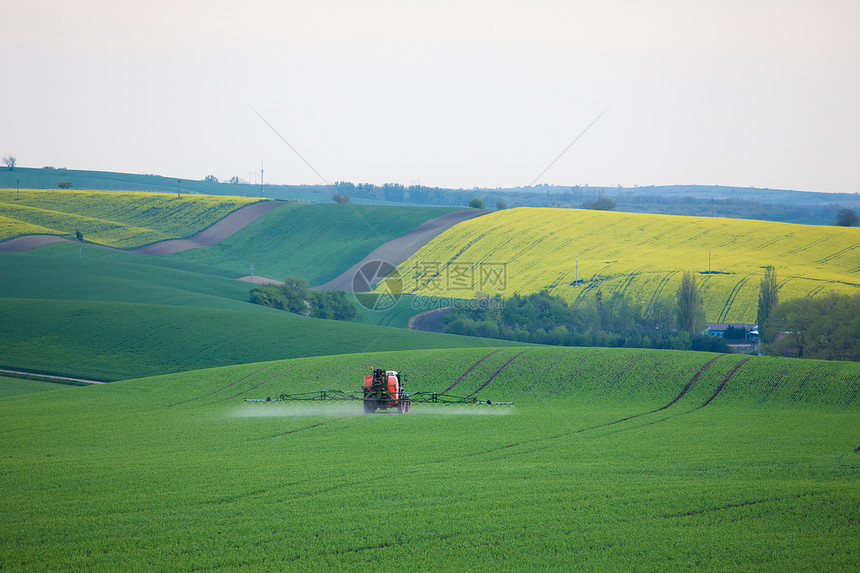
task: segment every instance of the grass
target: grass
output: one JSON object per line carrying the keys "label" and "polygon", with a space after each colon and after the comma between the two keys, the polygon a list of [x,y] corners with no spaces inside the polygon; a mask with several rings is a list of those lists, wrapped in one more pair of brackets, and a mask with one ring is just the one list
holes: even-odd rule
{"label": "grass", "polygon": [[[715,355],[642,350],[536,348],[518,356],[522,349],[426,350],[301,359],[222,368],[0,400],[0,431],[4,435],[3,470],[0,474],[0,565],[6,570],[169,570],[230,569],[311,571],[328,570],[677,570],[681,569],[856,570],[860,564],[856,550],[858,492],[856,443],[860,365],[816,362],[816,376],[795,373],[794,360],[721,356],[704,368]],[[499,372],[479,395],[518,402],[507,416],[481,406],[415,407],[412,415],[351,415],[361,409],[241,403],[243,397],[330,387],[356,388],[364,370],[375,364],[408,372],[412,389],[443,389],[484,358],[459,384],[474,389]],[[656,413],[680,394],[701,369],[701,374],[679,400]],[[702,407],[727,378],[717,397]]]}
{"label": "grass", "polygon": [[69,190],[0,189],[0,241],[35,232],[74,237],[79,230],[87,241],[119,248],[132,248],[167,239],[187,237],[203,230],[237,209],[261,199],[252,198],[200,195],[186,195],[180,198],[173,194],[142,192],[87,191]]}
{"label": "grass", "polygon": [[231,237],[214,246],[183,252],[170,257],[176,260],[226,269],[238,276],[248,275],[251,262],[255,267],[255,274],[280,281],[291,274],[306,279],[313,285],[322,284],[338,276],[382,244],[400,236],[429,220],[456,210],[436,207],[395,207],[292,204],[270,212]]}
{"label": "grass", "polygon": [[184,261],[103,249],[92,246],[60,243],[23,253],[0,253],[0,363],[7,367],[57,374],[112,380],[221,365],[289,357],[364,350],[368,348],[412,348],[475,345],[469,338],[374,328],[378,325],[406,328],[409,316],[424,309],[412,307],[411,297],[405,297],[388,312],[361,311],[358,321],[367,324],[343,324],[309,319],[247,303],[250,284],[207,272],[230,273]]}
{"label": "grass", "polygon": [[0,398],[61,389],[68,386],[62,384],[37,380],[24,379],[16,377],[5,376],[0,373]]}
{"label": "grass", "polygon": [[0,367],[98,380],[115,380],[210,367],[295,357],[361,352],[371,349],[413,349],[488,345],[491,341],[476,342],[473,338],[310,318],[247,304],[247,310],[118,302],[47,300],[0,298]]}
{"label": "grass", "polygon": [[[489,294],[531,293],[546,289],[569,300],[620,291],[647,305],[658,296],[675,296],[683,270],[696,272],[708,321],[754,323],[763,266],[775,265],[779,281],[781,299],[810,296],[826,290],[850,293],[860,292],[860,236],[857,229],[729,219],[554,209],[522,209],[501,211],[460,223],[437,237],[399,267],[402,276],[410,277],[409,287],[420,294],[471,297],[479,291]],[[481,280],[481,268],[491,269],[488,263],[506,264],[506,281]]]}
{"label": "grass", "polygon": [[0,298],[21,298],[90,301],[104,301],[205,307],[238,310],[257,310],[257,306],[246,303],[251,285],[212,273],[212,269],[199,269],[192,265],[159,258],[71,243],[56,243],[31,251],[20,253],[0,253]]}

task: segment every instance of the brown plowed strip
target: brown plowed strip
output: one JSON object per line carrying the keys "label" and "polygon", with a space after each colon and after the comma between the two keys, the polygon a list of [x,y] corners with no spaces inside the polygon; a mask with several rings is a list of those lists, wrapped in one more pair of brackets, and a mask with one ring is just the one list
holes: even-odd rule
{"label": "brown plowed strip", "polygon": [[279,372],[273,376],[254,386],[224,400],[228,400],[236,398],[246,393],[257,389],[263,385],[280,376],[296,366],[292,365],[287,368]]}
{"label": "brown plowed strip", "polygon": [[747,357],[734,366],[726,375],[718,387],[712,395],[700,406],[695,410],[703,408],[706,406],[719,395],[727,383],[740,368],[747,362],[751,359],[751,357]]}
{"label": "brown plowed strip", "polygon": [[387,242],[377,248],[352,267],[334,279],[324,284],[313,288],[320,290],[331,290],[336,289],[352,292],[353,286],[353,279],[358,269],[367,262],[376,261],[384,261],[396,266],[405,261],[431,240],[444,231],[460,222],[493,212],[487,209],[464,209],[459,211],[452,212],[430,220],[401,236]]}
{"label": "brown plowed strip", "polygon": [[474,396],[483,389],[500,373],[512,362],[517,358],[529,350],[525,350],[517,354],[512,357],[506,362],[495,372],[489,377],[487,381],[483,384],[473,393],[468,395],[469,398]]}
{"label": "brown plowed strip", "polygon": [[477,361],[464,372],[456,381],[440,394],[445,394],[456,386],[461,382],[479,365],[488,358],[501,350],[497,350],[492,352],[491,352],[481,358]]}
{"label": "brown plowed strip", "polygon": [[266,369],[265,367],[250,374],[223,387],[213,391],[201,396],[196,397],[173,404],[172,404],[167,407],[171,407],[183,404],[216,394],[233,386],[253,376]]}
{"label": "brown plowed strip", "polygon": [[135,249],[130,250],[130,252],[155,256],[164,256],[196,248],[212,246],[234,234],[269,211],[286,204],[285,202],[266,200],[243,207],[231,213],[208,228],[187,239],[176,239],[163,241]]}
{"label": "brown plowed strip", "polygon": [[37,248],[49,244],[58,242],[67,241],[65,238],[53,235],[28,235],[19,237],[0,243],[0,252],[21,252]]}

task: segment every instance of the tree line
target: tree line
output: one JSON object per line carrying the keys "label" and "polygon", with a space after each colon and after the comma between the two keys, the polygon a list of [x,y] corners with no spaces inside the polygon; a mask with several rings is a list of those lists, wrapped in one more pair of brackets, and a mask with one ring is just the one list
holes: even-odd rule
{"label": "tree line", "polygon": [[778,356],[832,360],[860,361],[860,295],[832,293],[811,297],[792,299],[776,304],[763,329],[765,341],[763,347],[766,354]]}
{"label": "tree line", "polygon": [[719,352],[731,352],[724,339],[703,334],[706,326],[701,298],[696,287],[695,274],[688,272],[683,275],[682,282],[674,300],[667,297],[652,301],[650,305],[644,305],[617,291],[606,297],[600,289],[591,297],[582,297],[571,303],[545,290],[529,295],[516,294],[504,300],[497,295],[492,298],[486,297],[477,308],[454,308],[444,317],[445,332],[449,333],[563,346],[599,346],[699,350]]}
{"label": "tree line", "polygon": [[311,290],[309,284],[306,280],[294,276],[286,277],[283,285],[272,284],[262,285],[251,289],[249,294],[250,302],[309,317],[325,319],[344,320],[353,320],[357,314],[355,306],[350,301],[345,292],[341,290],[321,291]]}

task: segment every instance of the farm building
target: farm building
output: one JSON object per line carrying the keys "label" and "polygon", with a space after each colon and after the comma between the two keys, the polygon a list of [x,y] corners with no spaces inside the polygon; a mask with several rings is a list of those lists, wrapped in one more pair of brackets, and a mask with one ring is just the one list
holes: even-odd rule
{"label": "farm building", "polygon": [[732,323],[708,323],[707,328],[707,334],[711,336],[719,336],[725,338],[727,343],[734,353],[749,353],[758,352],[759,342],[759,337],[758,326],[754,324]]}

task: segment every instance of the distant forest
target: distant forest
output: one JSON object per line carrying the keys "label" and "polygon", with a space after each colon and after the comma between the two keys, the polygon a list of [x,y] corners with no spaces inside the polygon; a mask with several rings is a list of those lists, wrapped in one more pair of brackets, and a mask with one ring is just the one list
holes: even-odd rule
{"label": "distant forest", "polygon": [[613,199],[616,211],[695,216],[706,216],[829,225],[833,224],[841,207],[860,205],[860,194],[824,194],[771,190],[694,186],[623,188],[577,186],[567,187],[549,186],[528,188],[496,189],[479,188],[468,190],[394,184],[376,185],[365,183],[336,182],[333,186],[337,195],[350,197],[353,204],[368,204],[379,201],[451,206],[467,206],[470,200],[477,197],[489,208],[535,207],[580,208],[602,197]]}
{"label": "distant forest", "polygon": [[468,207],[472,199],[480,199],[487,208],[539,207],[582,208],[604,196],[614,202],[616,211],[697,216],[709,216],[826,225],[833,225],[841,208],[848,208],[860,213],[860,193],[824,193],[722,186],[684,185],[637,187],[597,187],[584,185],[562,186],[541,184],[531,187],[453,189],[418,185],[355,183],[340,181],[330,185],[265,185],[246,182],[235,176],[225,183],[208,174],[198,179],[178,179],[163,176],[50,168],[0,168],[0,188],[54,188],[202,193],[224,195],[258,196],[284,200],[327,203],[335,201],[355,204],[398,205],[434,205],[452,207]]}

